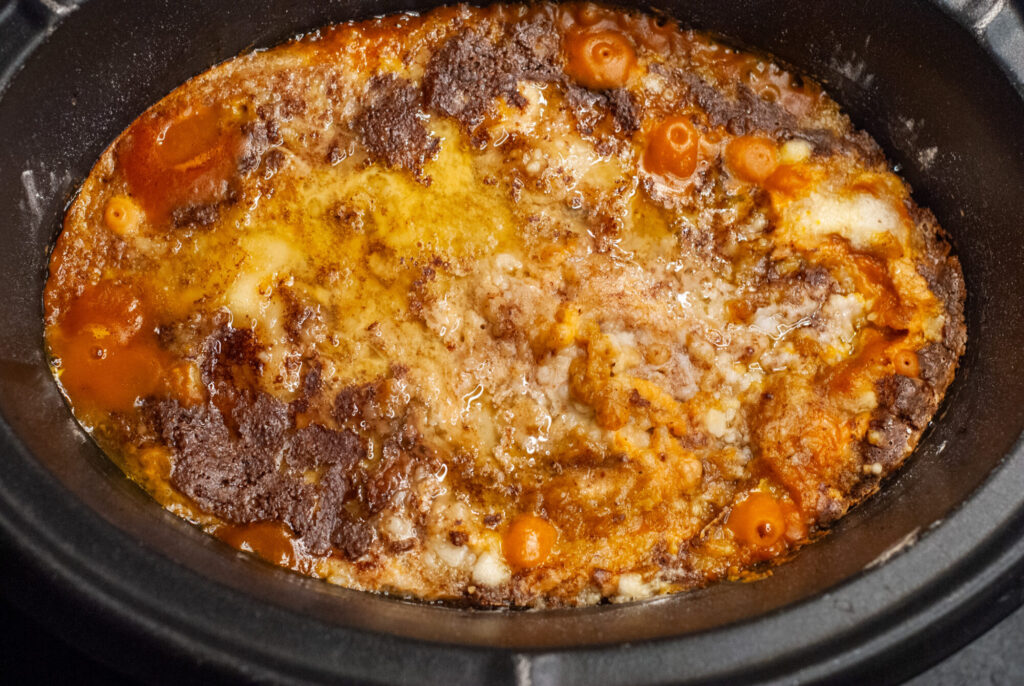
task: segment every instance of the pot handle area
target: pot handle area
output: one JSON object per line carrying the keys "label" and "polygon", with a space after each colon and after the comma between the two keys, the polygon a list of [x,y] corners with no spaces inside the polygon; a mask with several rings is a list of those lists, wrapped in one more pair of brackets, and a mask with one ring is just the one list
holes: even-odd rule
{"label": "pot handle area", "polygon": [[932,0],[965,28],[975,35],[978,41],[998,63],[1019,94],[1024,98],[1024,0]]}

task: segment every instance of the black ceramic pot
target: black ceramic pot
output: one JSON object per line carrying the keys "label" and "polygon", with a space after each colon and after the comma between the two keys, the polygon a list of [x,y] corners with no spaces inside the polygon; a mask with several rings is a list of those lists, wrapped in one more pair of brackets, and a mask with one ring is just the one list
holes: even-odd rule
{"label": "black ceramic pot", "polygon": [[1012,608],[997,601],[1024,563],[1024,9],[1016,0],[665,0],[654,5],[686,23],[770,52],[824,83],[858,125],[873,134],[915,188],[918,203],[932,208],[958,248],[968,287],[969,346],[956,381],[918,451],[885,489],[767,579],[633,604],[551,612],[479,612],[433,607],[351,592],[294,575],[232,550],[165,512],[119,473],[76,426],[46,369],[42,350],[41,293],[47,256],[65,206],[104,147],[144,109],[192,75],[245,50],[271,45],[325,23],[433,5],[415,0],[258,1],[14,0],[0,9],[0,309],[0,580],[10,599],[91,654],[150,681],[176,681],[194,671],[207,680],[238,678],[276,683],[345,680],[382,683],[553,684],[755,682],[894,682],[920,670],[964,644]]}

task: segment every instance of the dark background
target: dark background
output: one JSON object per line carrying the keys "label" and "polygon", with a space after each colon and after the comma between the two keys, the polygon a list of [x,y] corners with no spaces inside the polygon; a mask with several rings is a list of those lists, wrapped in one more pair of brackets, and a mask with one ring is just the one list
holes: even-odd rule
{"label": "dark background", "polygon": [[[119,686],[138,683],[96,662],[49,633],[36,622],[0,598],[0,681],[11,684],[35,684],[68,683]],[[958,652],[908,682],[905,686],[955,686],[981,684],[988,686],[1017,686],[1024,683],[1024,607],[1020,607],[1000,623]],[[1018,604],[1024,601],[1024,573],[1008,591]]]}

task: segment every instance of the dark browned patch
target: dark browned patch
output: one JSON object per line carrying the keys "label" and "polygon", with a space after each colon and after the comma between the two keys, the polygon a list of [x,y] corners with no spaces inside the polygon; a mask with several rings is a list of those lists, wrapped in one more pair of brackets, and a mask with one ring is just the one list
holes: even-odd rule
{"label": "dark browned patch", "polygon": [[641,109],[635,98],[626,89],[616,89],[598,92],[586,89],[572,83],[565,83],[566,100],[576,119],[579,131],[586,136],[592,134],[607,117],[610,121],[613,132],[629,135],[640,129]]}
{"label": "dark browned patch", "polygon": [[238,165],[238,171],[244,175],[257,169],[262,162],[264,154],[273,147],[283,143],[279,125],[276,119],[270,118],[261,118],[254,121],[248,122],[242,126],[243,142],[242,152]]}
{"label": "dark browned patch", "polygon": [[300,97],[292,95],[285,95],[281,100],[271,103],[260,105],[257,109],[257,114],[260,119],[264,121],[276,121],[281,120],[286,121],[305,113],[307,109],[307,104],[305,100]]}
{"label": "dark browned patch", "polygon": [[[224,328],[211,335],[203,346],[202,380],[212,393],[209,403],[185,408],[175,400],[149,400],[143,412],[156,439],[172,450],[171,484],[203,510],[235,525],[274,520],[288,525],[309,554],[326,555],[334,547],[351,560],[363,557],[379,538],[369,518],[394,503],[399,494],[408,490],[413,466],[433,460],[403,412],[397,417],[382,417],[378,395],[384,381],[343,390],[333,403],[340,426],[334,427],[316,423],[297,429],[293,417],[323,390],[320,365],[311,361],[298,398],[291,406],[258,389],[260,347],[249,331]],[[374,466],[365,466],[366,442],[353,427],[365,420],[372,420],[374,432],[383,437],[382,455]]]}
{"label": "dark browned patch", "polygon": [[278,148],[272,148],[266,155],[264,161],[264,167],[268,174],[276,173],[283,165],[285,161],[285,154]]}
{"label": "dark browned patch", "polygon": [[352,517],[345,513],[340,519],[331,536],[331,543],[342,552],[345,557],[351,560],[356,560],[364,556],[371,548],[378,538],[376,530],[366,522]]}
{"label": "dark browned patch", "polygon": [[876,385],[876,392],[880,406],[884,407],[915,430],[921,430],[926,426],[935,409],[936,402],[933,395],[922,381],[895,374],[879,380]]}
{"label": "dark browned patch", "polygon": [[422,180],[422,168],[424,163],[435,156],[440,144],[439,140],[429,136],[420,117],[422,101],[420,91],[409,80],[388,74],[375,77],[370,81],[365,109],[355,118],[353,124],[361,142],[373,158],[387,166],[406,169]]}
{"label": "dark browned patch", "polygon": [[291,342],[299,342],[309,330],[321,321],[319,306],[310,304],[304,301],[294,289],[287,287],[282,287],[277,290],[281,295],[285,305],[284,328]]}
{"label": "dark browned patch", "polygon": [[558,50],[557,35],[547,19],[537,17],[530,21],[517,23],[506,34],[505,39],[494,42],[477,29],[459,33],[450,39],[432,56],[425,72],[423,84],[428,108],[454,118],[471,130],[480,124],[495,98],[502,97],[510,104],[521,108],[527,103],[516,87],[520,80],[549,82],[557,79],[562,71],[556,65]]}
{"label": "dark browned patch", "polygon": [[865,440],[863,444],[863,463],[870,465],[876,463],[880,463],[885,471],[889,471],[899,463],[907,453],[910,441],[914,433],[912,427],[907,423],[899,418],[897,413],[882,409],[874,420],[869,424],[869,435],[872,440]]}
{"label": "dark browned patch", "polygon": [[207,204],[190,205],[176,208],[172,210],[171,218],[174,226],[181,228],[186,227],[208,227],[213,225],[216,221],[219,215],[219,205],[215,203]]}
{"label": "dark browned patch", "polygon": [[411,283],[408,294],[409,310],[413,317],[418,319],[422,319],[424,310],[434,299],[430,292],[430,285],[436,275],[436,270],[430,266],[421,268],[420,276]]}

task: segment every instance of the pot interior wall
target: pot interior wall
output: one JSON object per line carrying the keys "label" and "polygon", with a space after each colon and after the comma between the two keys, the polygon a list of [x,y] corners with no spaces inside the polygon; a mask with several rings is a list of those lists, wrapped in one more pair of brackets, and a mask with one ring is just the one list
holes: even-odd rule
{"label": "pot interior wall", "polygon": [[841,522],[837,529],[761,582],[719,585],[698,593],[632,605],[579,611],[522,614],[463,612],[371,597],[303,579],[233,552],[161,510],[111,466],[75,424],[49,376],[43,359],[40,299],[47,255],[67,203],[105,146],[145,108],[191,76],[246,49],[268,46],[324,23],[431,5],[399,0],[308,3],[274,0],[252,3],[216,0],[199,3],[90,0],[70,14],[27,58],[0,100],[0,268],[0,406],[12,446],[4,470],[46,468],[66,495],[66,508],[81,503],[62,535],[92,535],[116,554],[142,542],[151,552],[244,594],[291,608],[329,623],[451,643],[526,646],[563,646],[676,636],[751,618],[813,596],[854,576],[890,548],[940,521],[970,495],[1012,447],[1024,425],[1024,377],[1019,349],[1024,339],[1024,239],[1019,222],[1024,213],[1024,107],[1019,96],[966,32],[931,5],[918,1],[864,0],[857,2],[719,0],[659,2],[656,6],[686,22],[772,53],[824,83],[858,125],[873,134],[915,188],[918,202],[933,209],[958,248],[968,283],[969,349],[940,415],[907,467],[881,493]]}

